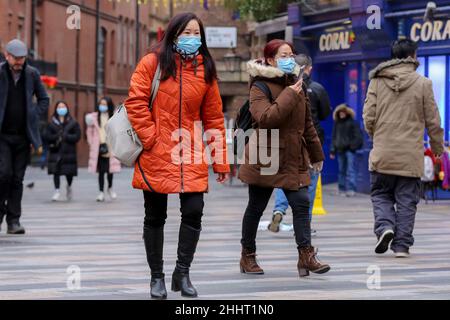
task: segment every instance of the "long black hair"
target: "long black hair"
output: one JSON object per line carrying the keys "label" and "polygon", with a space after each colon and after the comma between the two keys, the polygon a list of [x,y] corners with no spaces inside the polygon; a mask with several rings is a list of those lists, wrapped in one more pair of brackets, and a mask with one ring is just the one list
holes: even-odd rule
{"label": "long black hair", "polygon": [[99,110],[99,106],[101,101],[104,100],[107,102],[108,108],[108,114],[110,119],[113,116],[115,108],[115,106],[112,99],[109,97],[105,96],[100,99],[95,107],[95,110],[98,114],[98,122],[101,127],[101,114]]}
{"label": "long black hair", "polygon": [[161,80],[167,80],[171,75],[175,80],[177,73],[175,59],[175,54],[173,50],[173,44],[186,27],[191,20],[195,20],[199,23],[201,36],[202,45],[199,49],[199,53],[203,56],[203,62],[205,71],[204,74],[204,78],[206,83],[210,84],[217,79],[217,70],[213,59],[207,47],[204,27],[202,21],[193,13],[181,13],[173,17],[170,21],[165,32],[162,40],[151,49],[151,52],[157,53],[159,62],[161,67]]}

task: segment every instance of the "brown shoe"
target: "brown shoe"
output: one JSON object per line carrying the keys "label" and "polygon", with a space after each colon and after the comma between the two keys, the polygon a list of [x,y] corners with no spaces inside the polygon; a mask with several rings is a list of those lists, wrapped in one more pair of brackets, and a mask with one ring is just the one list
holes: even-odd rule
{"label": "brown shoe", "polygon": [[240,265],[240,269],[241,273],[256,274],[264,274],[264,272],[262,268],[260,268],[260,267],[256,261],[256,252],[250,252],[250,251],[243,248],[241,254]]}
{"label": "brown shoe", "polygon": [[310,271],[314,273],[321,274],[328,272],[330,270],[330,266],[326,264],[323,264],[318,261],[316,257],[317,253],[314,248],[315,247],[310,246],[310,247],[299,248],[299,258],[297,266],[300,277],[308,276]]}

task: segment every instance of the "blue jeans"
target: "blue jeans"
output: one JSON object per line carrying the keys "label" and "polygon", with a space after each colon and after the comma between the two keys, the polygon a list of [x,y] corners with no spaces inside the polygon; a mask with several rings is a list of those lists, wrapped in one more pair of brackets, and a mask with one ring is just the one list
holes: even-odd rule
{"label": "blue jeans", "polygon": [[351,151],[347,151],[345,152],[338,152],[337,155],[339,173],[338,176],[338,183],[339,191],[343,192],[348,191],[352,191],[356,192],[356,182],[355,157],[355,153]]}
{"label": "blue jeans", "polygon": [[[311,170],[310,173],[311,179],[311,183],[308,188],[308,193],[310,202],[309,211],[309,217],[311,222],[312,218],[312,213],[314,202],[319,175],[319,174]],[[283,190],[278,188],[274,190],[276,190],[275,197],[275,206],[273,211],[279,211],[285,214],[288,207],[289,206],[288,201],[285,195]]]}

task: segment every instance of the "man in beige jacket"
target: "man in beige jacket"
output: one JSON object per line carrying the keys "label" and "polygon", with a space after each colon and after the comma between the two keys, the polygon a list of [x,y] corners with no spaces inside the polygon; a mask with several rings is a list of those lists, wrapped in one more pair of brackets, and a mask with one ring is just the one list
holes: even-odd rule
{"label": "man in beige jacket", "polygon": [[410,39],[402,39],[395,42],[392,48],[392,60],[380,64],[369,73],[370,82],[364,106],[363,114],[365,129],[373,140],[373,147],[369,159],[369,170],[371,174],[371,195],[373,206],[375,222],[374,230],[379,240],[374,251],[379,254],[386,252],[390,246],[397,257],[408,257],[410,247],[414,244],[413,231],[416,211],[419,200],[420,180],[424,170],[424,148],[423,139],[426,128],[430,140],[432,151],[439,157],[443,151],[443,131],[437,106],[434,97],[431,80],[420,75],[416,71],[419,64],[416,58],[417,44]]}

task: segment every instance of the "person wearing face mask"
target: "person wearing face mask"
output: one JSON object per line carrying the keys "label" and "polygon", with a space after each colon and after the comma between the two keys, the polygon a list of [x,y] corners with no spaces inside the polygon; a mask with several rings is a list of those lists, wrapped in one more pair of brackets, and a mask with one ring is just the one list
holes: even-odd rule
{"label": "person wearing face mask", "polygon": [[78,123],[70,114],[67,104],[63,101],[58,101],[55,105],[55,110],[50,122],[45,132],[44,138],[49,146],[48,165],[48,174],[54,176],[54,181],[55,191],[51,201],[59,201],[61,196],[60,189],[60,177],[65,175],[67,181],[66,194],[66,198],[69,202],[72,198],[72,185],[73,177],[77,175],[78,168],[77,161],[77,150],[76,145],[80,139],[81,135],[80,127]]}
{"label": "person wearing face mask", "polygon": [[[208,191],[208,167],[202,135],[202,124],[206,134],[211,133],[206,143],[215,150],[211,151],[212,167],[218,176],[217,181],[222,184],[227,180],[230,167],[227,158],[224,120],[215,64],[207,48],[203,24],[194,13],[183,13],[173,17],[166,29],[164,37],[139,63],[131,79],[129,95],[125,102],[129,120],[141,141],[144,149],[136,163],[132,187],[143,190],[145,213],[143,236],[148,264],[151,272],[150,293],[152,298],[167,299],[163,268],[164,225],[167,217],[168,194],[179,194],[180,202],[181,222],[178,234],[178,245],[176,266],[172,275],[171,289],[185,297],[197,297],[197,291],[191,282],[189,273],[200,235],[204,203],[204,193]],[[159,63],[161,71],[160,85],[155,97],[152,110],[148,111],[152,84]]]}
{"label": "person wearing face mask", "polygon": [[[298,79],[300,68],[295,62],[293,45],[283,40],[274,39],[264,47],[264,59],[252,60],[247,65],[250,76],[250,110],[253,120],[254,136],[259,139],[250,139],[245,148],[245,163],[240,166],[239,178],[249,187],[249,201],[243,218],[241,243],[242,247],[240,265],[241,272],[251,274],[264,274],[263,270],[256,261],[256,238],[259,222],[273,192],[274,188],[282,188],[292,209],[295,238],[299,256],[297,267],[300,277],[308,276],[310,272],[322,274],[329,271],[331,267],[316,260],[316,251],[311,244],[311,229],[309,215],[309,203],[308,186],[310,182],[309,168],[311,164],[316,173],[321,171],[324,158],[321,144],[312,120],[305,86],[302,78]],[[270,135],[260,129],[278,130],[279,136],[278,147],[276,142],[270,140]],[[272,100],[255,84],[256,81],[264,83],[270,90]],[[271,166],[278,163],[278,170],[274,172],[264,172],[261,170]],[[259,157],[271,155],[269,165]],[[257,159],[256,163],[251,162],[252,158]],[[259,155],[250,155],[256,151]]]}
{"label": "person wearing face mask", "polygon": [[85,120],[87,127],[86,131],[88,144],[89,144],[89,154],[88,171],[92,173],[98,173],[99,190],[99,194],[96,199],[97,202],[105,202],[105,194],[104,190],[105,184],[105,175],[107,178],[108,187],[107,192],[111,200],[117,199],[117,195],[113,190],[113,174],[121,172],[121,162],[109,153],[110,148],[107,142],[106,135],[106,131],[105,127],[108,121],[113,115],[115,108],[114,104],[111,98],[107,97],[102,97],[95,108],[96,111],[86,115]]}

